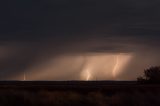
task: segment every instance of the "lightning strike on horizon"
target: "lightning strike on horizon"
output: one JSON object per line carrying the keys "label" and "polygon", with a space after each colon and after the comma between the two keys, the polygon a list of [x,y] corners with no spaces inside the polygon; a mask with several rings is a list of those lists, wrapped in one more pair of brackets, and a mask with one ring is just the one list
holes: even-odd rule
{"label": "lightning strike on horizon", "polygon": [[84,69],[86,70],[82,71],[81,76],[82,79],[87,81],[91,79],[91,73],[88,69]]}
{"label": "lightning strike on horizon", "polygon": [[25,72],[24,71],[23,81],[24,80],[25,82],[26,78]]}
{"label": "lightning strike on horizon", "polygon": [[86,79],[87,81],[90,80],[91,74],[87,69],[86,74],[87,74]]}
{"label": "lightning strike on horizon", "polygon": [[119,55],[117,55],[116,58],[114,67],[112,72],[113,74],[114,79],[116,76],[116,72],[118,68],[119,60]]}
{"label": "lightning strike on horizon", "polygon": [[85,55],[83,58],[84,59],[83,64],[82,68],[83,67],[82,71],[83,70],[81,74],[82,79],[86,80],[87,81],[91,79],[91,72],[89,68],[88,70],[89,67],[87,63],[88,63],[87,58]]}

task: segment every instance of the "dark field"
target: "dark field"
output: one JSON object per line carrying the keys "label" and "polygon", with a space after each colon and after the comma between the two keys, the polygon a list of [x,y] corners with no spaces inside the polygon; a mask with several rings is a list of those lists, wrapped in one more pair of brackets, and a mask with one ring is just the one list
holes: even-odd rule
{"label": "dark field", "polygon": [[138,84],[137,82],[131,81],[122,81],[118,82],[110,81],[53,81],[19,81],[3,81],[1,82],[0,83],[0,106],[160,106],[160,85]]}

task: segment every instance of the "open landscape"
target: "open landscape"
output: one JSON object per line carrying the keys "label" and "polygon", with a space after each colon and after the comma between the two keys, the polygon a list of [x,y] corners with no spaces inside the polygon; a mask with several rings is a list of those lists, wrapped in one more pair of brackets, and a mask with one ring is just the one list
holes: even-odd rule
{"label": "open landscape", "polygon": [[0,106],[160,106],[160,0],[0,0]]}

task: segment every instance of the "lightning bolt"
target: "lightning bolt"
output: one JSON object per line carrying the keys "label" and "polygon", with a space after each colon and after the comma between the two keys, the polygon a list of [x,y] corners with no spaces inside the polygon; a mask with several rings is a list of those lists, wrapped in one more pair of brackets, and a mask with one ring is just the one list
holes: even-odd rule
{"label": "lightning bolt", "polygon": [[24,71],[23,81],[24,80],[25,82],[26,78],[25,72]]}
{"label": "lightning bolt", "polygon": [[91,75],[88,69],[86,72],[87,75],[86,78],[87,81],[90,79]]}
{"label": "lightning bolt", "polygon": [[116,58],[115,65],[112,72],[113,72],[113,77],[116,77],[116,72],[118,67],[119,61],[119,55],[117,55]]}
{"label": "lightning bolt", "polygon": [[84,60],[82,66],[82,71],[81,75],[82,79],[85,79],[87,81],[91,79],[91,72],[90,67],[88,67],[87,61],[88,63],[87,58],[85,55],[83,58]]}

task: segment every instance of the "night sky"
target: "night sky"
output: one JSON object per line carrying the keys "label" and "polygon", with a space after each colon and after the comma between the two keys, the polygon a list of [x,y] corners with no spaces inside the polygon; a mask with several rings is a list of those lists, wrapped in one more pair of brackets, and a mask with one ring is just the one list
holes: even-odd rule
{"label": "night sky", "polygon": [[25,80],[37,80],[134,80],[143,73],[143,69],[153,66],[160,65],[160,52],[159,48],[160,44],[160,0],[4,0],[0,2],[0,80]]}

